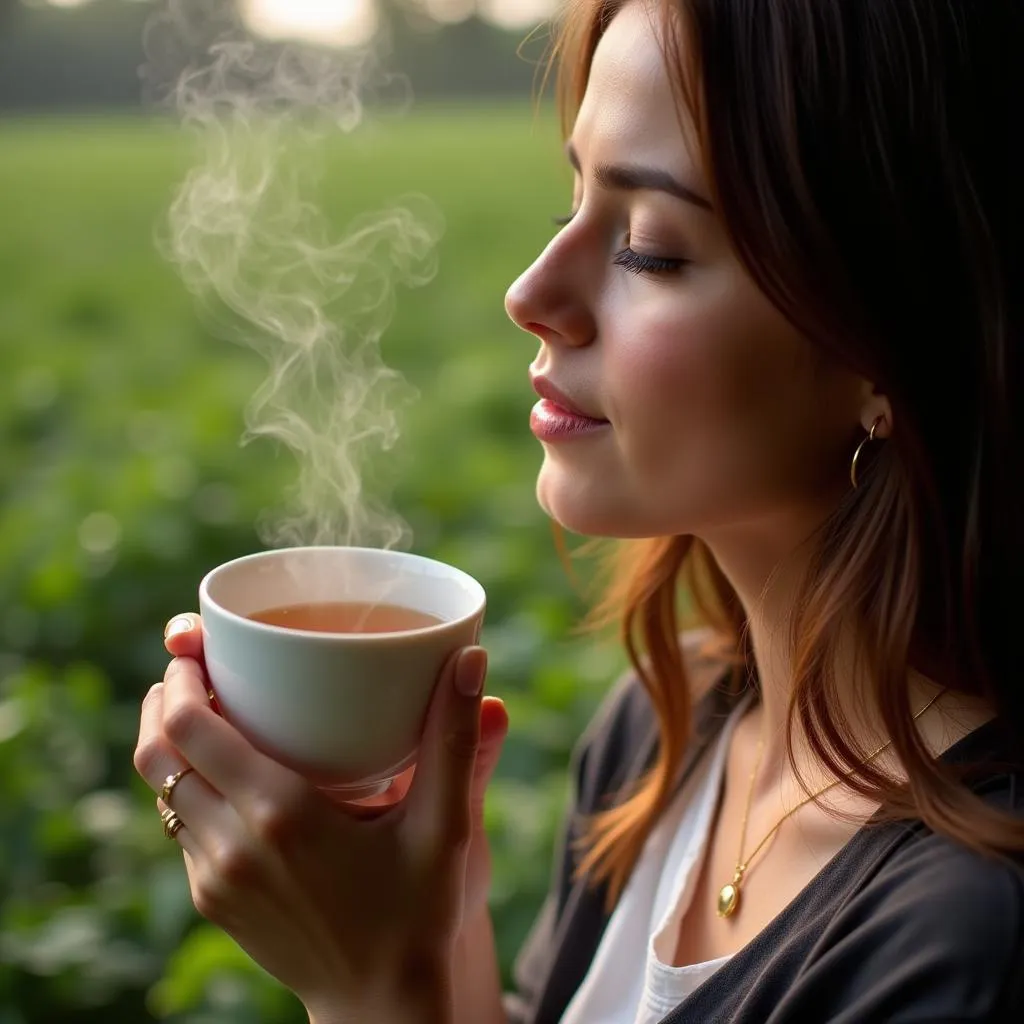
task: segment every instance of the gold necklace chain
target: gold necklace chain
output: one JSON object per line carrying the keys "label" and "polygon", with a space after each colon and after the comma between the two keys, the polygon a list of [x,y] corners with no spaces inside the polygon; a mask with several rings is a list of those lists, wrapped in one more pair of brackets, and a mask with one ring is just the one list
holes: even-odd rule
{"label": "gold necklace chain", "polygon": [[[732,881],[721,888],[718,897],[718,917],[731,917],[739,908],[744,877],[753,859],[786,820],[799,809],[837,785],[854,773],[859,767],[870,762],[890,746],[892,741],[887,741],[842,776],[809,796],[783,815],[744,861],[743,856],[748,819],[751,806],[755,780],[763,756],[764,736],[759,740],[757,757],[751,775],[745,813],[742,822],[738,859]],[[942,687],[922,709],[912,717],[915,722],[946,692]]]}

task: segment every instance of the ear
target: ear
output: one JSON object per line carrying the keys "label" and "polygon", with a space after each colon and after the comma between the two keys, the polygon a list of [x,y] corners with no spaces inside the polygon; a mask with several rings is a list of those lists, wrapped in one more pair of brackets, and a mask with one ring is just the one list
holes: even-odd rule
{"label": "ear", "polygon": [[891,405],[887,396],[881,393],[874,384],[865,380],[860,412],[860,421],[865,433],[870,433],[873,426],[877,423],[875,434],[876,439],[888,439],[893,433],[893,417]]}

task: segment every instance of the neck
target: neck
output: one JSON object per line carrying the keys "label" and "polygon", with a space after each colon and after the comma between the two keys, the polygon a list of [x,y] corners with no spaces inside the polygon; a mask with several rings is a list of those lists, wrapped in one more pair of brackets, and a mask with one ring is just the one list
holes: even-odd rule
{"label": "neck", "polygon": [[[756,790],[762,793],[770,792],[793,775],[786,748],[786,731],[794,678],[793,649],[793,614],[799,590],[808,568],[813,546],[806,540],[814,531],[805,525],[805,529],[775,533],[774,542],[765,536],[719,537],[707,545],[736,592],[745,610],[761,698],[758,708],[751,714],[748,728],[764,742]],[[850,738],[869,753],[889,739],[879,714],[858,697],[866,691],[862,660],[856,657],[853,637],[843,637],[833,668],[837,682],[839,720],[848,723]],[[831,781],[815,755],[795,716],[791,741],[796,764],[809,787]],[[938,692],[938,687],[917,673],[908,673],[907,682],[912,709],[919,710]]]}

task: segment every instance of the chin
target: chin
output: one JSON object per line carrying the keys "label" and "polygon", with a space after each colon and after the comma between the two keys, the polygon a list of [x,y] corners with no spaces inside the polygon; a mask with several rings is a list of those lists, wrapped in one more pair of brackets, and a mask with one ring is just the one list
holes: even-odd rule
{"label": "chin", "polygon": [[658,532],[655,524],[650,522],[627,502],[610,500],[611,495],[587,493],[586,489],[556,486],[542,474],[537,484],[537,501],[547,515],[567,531],[585,537],[612,539],[640,539],[665,535]]}

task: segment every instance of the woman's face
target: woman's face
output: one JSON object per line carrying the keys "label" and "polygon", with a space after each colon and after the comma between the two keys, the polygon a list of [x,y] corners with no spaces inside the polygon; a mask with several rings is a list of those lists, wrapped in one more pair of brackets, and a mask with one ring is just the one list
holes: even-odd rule
{"label": "woman's face", "polygon": [[656,22],[644,3],[634,1],[615,17],[597,49],[585,97],[567,149],[576,171],[572,218],[507,294],[507,310],[514,321],[541,341],[531,372],[549,382],[592,421],[567,420],[548,402],[535,409],[533,423],[545,449],[537,496],[547,513],[571,531],[595,536],[636,537],[694,534],[712,542],[716,530],[761,530],[792,517],[819,519],[848,485],[848,465],[859,436],[866,383],[851,373],[828,365],[756,288],[731,250],[698,169],[700,161],[684,133]]}

